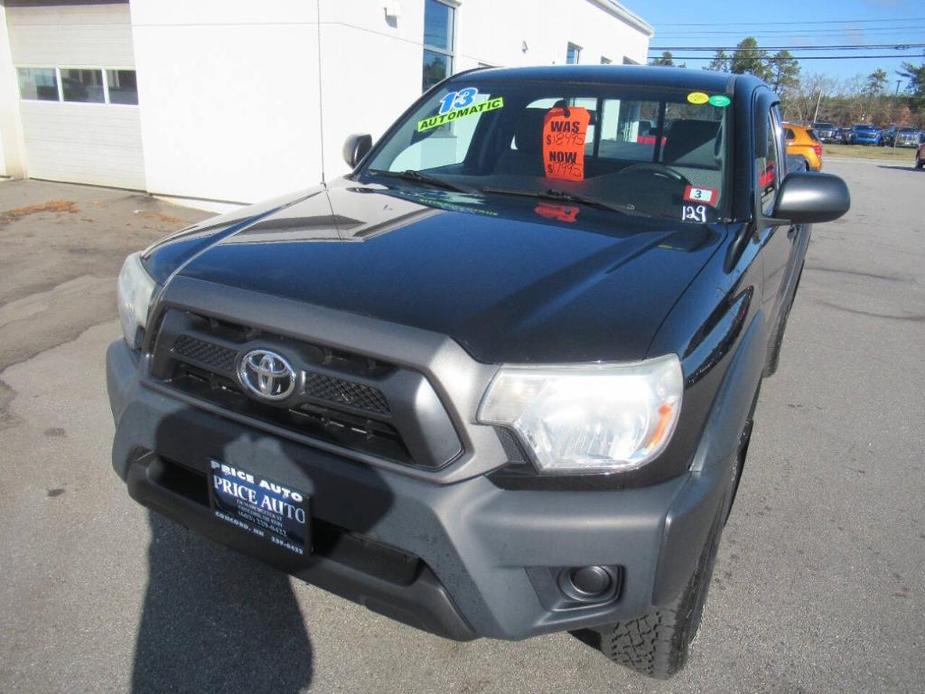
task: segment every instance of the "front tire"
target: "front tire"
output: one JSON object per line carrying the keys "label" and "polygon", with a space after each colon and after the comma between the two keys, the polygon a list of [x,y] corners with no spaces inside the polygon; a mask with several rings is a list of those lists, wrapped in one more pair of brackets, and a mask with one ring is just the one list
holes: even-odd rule
{"label": "front tire", "polygon": [[717,553],[726,508],[724,504],[713,525],[695,571],[681,595],[668,605],[634,620],[622,622],[596,630],[596,645],[604,655],[614,662],[656,679],[669,679],[687,664],[692,643],[699,630]]}

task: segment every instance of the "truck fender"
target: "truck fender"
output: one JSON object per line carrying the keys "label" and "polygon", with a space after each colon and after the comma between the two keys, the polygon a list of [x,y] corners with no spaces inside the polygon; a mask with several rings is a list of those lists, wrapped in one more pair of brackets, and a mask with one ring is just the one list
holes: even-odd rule
{"label": "truck fender", "polygon": [[722,511],[731,488],[732,469],[736,462],[741,434],[749,417],[756,392],[760,384],[767,353],[768,329],[765,313],[758,311],[744,332],[714,400],[686,481],[677,494],[665,517],[663,538],[653,591],[653,606],[667,604],[683,590],[694,570],[716,516]]}

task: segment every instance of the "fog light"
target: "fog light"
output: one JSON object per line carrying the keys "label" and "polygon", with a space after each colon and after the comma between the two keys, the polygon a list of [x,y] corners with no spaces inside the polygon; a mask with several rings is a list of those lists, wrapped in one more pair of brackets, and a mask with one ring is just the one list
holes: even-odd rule
{"label": "fog light", "polygon": [[584,566],[564,570],[560,573],[558,582],[561,591],[572,600],[583,602],[596,602],[611,598],[615,594],[617,586],[617,580],[610,568],[601,566]]}

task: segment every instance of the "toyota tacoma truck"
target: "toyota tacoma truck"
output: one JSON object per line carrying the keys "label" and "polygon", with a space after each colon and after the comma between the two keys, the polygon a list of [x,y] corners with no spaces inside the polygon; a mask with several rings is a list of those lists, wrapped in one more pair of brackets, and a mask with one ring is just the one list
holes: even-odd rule
{"label": "toyota tacoma truck", "polygon": [[517,639],[569,630],[613,660],[654,677],[669,677],[684,666],[701,618],[720,537],[741,479],[761,381],[774,373],[810,238],[810,224],[837,219],[850,207],[847,187],[834,175],[787,171],[779,98],[754,76],[648,67],[560,66],[468,71],[449,78],[421,96],[374,145],[370,135],[353,135],[343,148],[352,172],[337,180],[202,222],[127,258],[117,283],[123,336],[107,349],[108,390],[116,426],[112,463],[133,499],[201,534],[395,620],[453,639]]}

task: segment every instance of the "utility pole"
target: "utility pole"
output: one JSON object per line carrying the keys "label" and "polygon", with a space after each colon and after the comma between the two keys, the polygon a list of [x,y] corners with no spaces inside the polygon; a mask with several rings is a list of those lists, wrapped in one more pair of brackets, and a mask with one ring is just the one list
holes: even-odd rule
{"label": "utility pole", "polygon": [[819,110],[823,93],[822,89],[820,89],[817,100],[812,121],[810,122],[814,123],[817,121],[818,115]]}
{"label": "utility pole", "polygon": [[898,95],[899,90],[902,80],[897,78],[896,83],[895,95]]}

